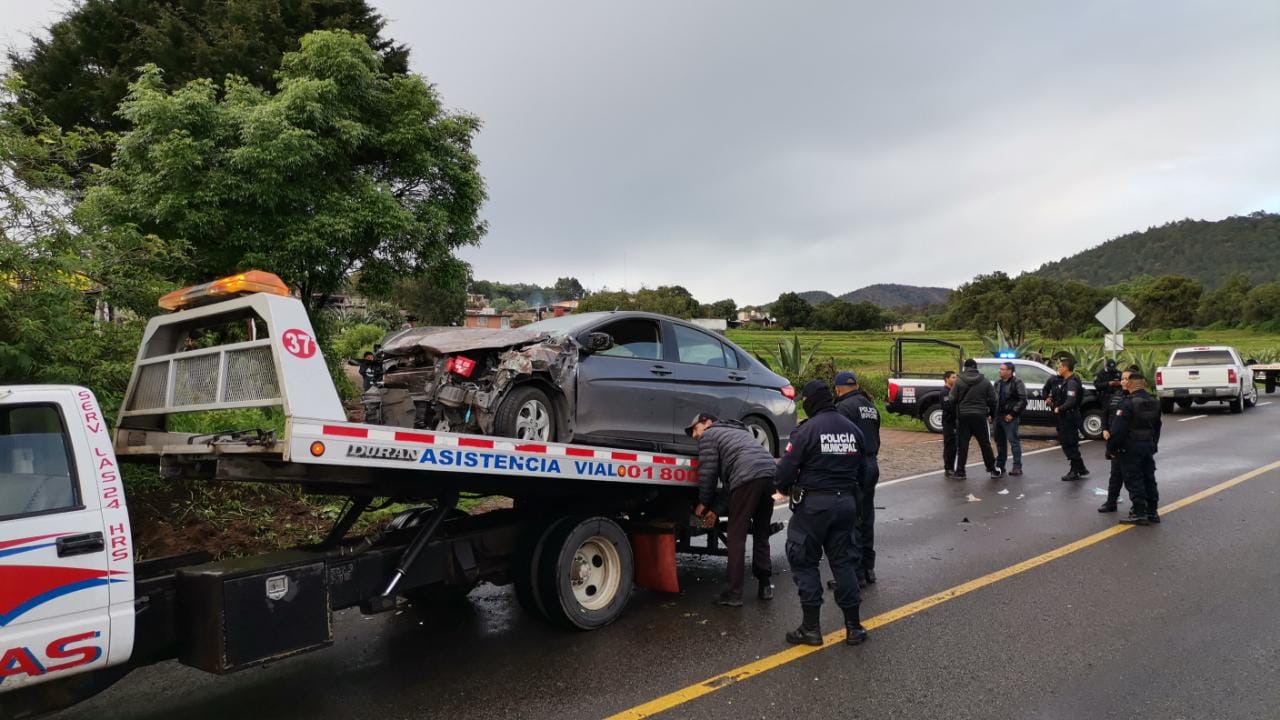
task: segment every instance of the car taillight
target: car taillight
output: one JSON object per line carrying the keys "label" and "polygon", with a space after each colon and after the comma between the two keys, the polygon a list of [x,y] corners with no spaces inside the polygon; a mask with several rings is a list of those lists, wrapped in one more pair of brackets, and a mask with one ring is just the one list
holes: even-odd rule
{"label": "car taillight", "polygon": [[796,396],[796,391],[793,386],[788,384],[780,389],[780,391],[787,399],[791,400],[795,400]]}
{"label": "car taillight", "polygon": [[1161,386],[1163,383],[1163,375],[1161,371],[1157,371],[1156,376],[1156,382],[1157,386]]}
{"label": "car taillight", "polygon": [[900,390],[898,384],[890,382],[888,386],[888,402],[892,403],[897,401]]}
{"label": "car taillight", "polygon": [[1237,374],[1234,368],[1228,368],[1228,384],[1237,384]]}

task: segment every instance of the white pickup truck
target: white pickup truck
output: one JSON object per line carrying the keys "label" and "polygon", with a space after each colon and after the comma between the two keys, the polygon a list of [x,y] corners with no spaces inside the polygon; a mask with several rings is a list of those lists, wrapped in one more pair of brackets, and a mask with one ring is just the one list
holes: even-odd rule
{"label": "white pickup truck", "polygon": [[1184,347],[1173,351],[1167,364],[1157,369],[1155,381],[1163,413],[1173,413],[1176,408],[1186,409],[1195,404],[1214,402],[1227,403],[1232,413],[1241,413],[1245,408],[1254,406],[1258,399],[1258,392],[1253,380],[1253,373],[1244,363],[1236,349],[1227,346]]}

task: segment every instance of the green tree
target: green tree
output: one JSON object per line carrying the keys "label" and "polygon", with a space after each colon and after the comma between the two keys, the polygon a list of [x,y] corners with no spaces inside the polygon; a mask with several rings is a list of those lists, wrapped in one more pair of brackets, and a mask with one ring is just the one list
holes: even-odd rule
{"label": "green tree", "polygon": [[1168,329],[1189,327],[1194,325],[1196,312],[1200,303],[1203,287],[1199,281],[1186,276],[1169,275],[1159,277],[1138,292],[1133,299],[1137,325],[1144,328],[1161,328]]}
{"label": "green tree", "polygon": [[987,332],[998,324],[1002,326],[1013,340],[1020,343],[1026,331],[1013,300],[1014,281],[1001,271],[986,275],[978,275],[972,281],[963,284],[950,296],[944,322],[946,327]]}
{"label": "green tree", "polygon": [[558,278],[555,284],[551,290],[551,294],[560,300],[581,300],[587,295],[585,290],[577,278],[571,277]]}
{"label": "green tree", "polygon": [[486,229],[477,214],[486,195],[471,144],[480,122],[470,115],[447,112],[433,88],[419,76],[389,75],[380,70],[384,62],[360,36],[342,31],[319,31],[303,37],[300,51],[283,56],[276,94],[253,87],[242,78],[228,77],[221,92],[211,80],[197,80],[172,93],[166,90],[160,69],[150,65],[134,85],[120,112],[133,128],[121,136],[114,163],[89,192],[76,217],[88,232],[119,236],[115,242],[152,236],[189,247],[190,264],[174,268],[174,280],[204,280],[254,266],[272,271],[300,290],[304,304],[339,290],[350,273],[359,269],[361,289],[371,294],[390,287],[398,277],[415,276],[449,259],[454,248],[477,243]]}
{"label": "green tree", "polygon": [[1196,317],[1201,326],[1217,323],[1236,325],[1242,322],[1246,298],[1252,287],[1248,274],[1238,273],[1226,280],[1222,286],[1210,292],[1205,293],[1201,300]]}
{"label": "green tree", "polygon": [[770,309],[770,313],[783,329],[789,329],[808,326],[813,310],[812,306],[795,292],[788,292],[780,295]]}
{"label": "green tree", "polygon": [[1272,331],[1280,331],[1280,281],[1254,287],[1247,295],[1243,307],[1245,321],[1249,323],[1266,325]]}
{"label": "green tree", "polygon": [[886,321],[885,316],[879,307],[869,302],[850,303],[846,301],[835,299],[820,304],[814,308],[809,321],[809,327],[820,330],[847,331],[879,329],[884,327]]}
{"label": "green tree", "polygon": [[732,322],[737,320],[737,303],[732,299],[725,299],[709,304],[701,306],[699,313],[699,317],[708,318],[721,319]]}
{"label": "green tree", "polygon": [[633,310],[637,309],[634,296],[626,291],[617,291],[604,290],[593,292],[581,301],[576,311],[577,313],[594,312],[608,312],[618,310]]}
{"label": "green tree", "polygon": [[260,88],[275,91],[283,54],[298,50],[300,37],[317,30],[349,30],[366,37],[377,51],[380,70],[396,75],[408,72],[408,50],[381,36],[386,22],[363,0],[82,0],[50,27],[48,35],[35,38],[29,52],[9,52],[10,66],[27,80],[32,94],[23,101],[32,110],[65,129],[84,127],[100,131],[125,132],[130,120],[115,113],[142,65],[153,64],[161,70],[168,89],[175,90],[193,80],[235,75]]}
{"label": "green tree", "polygon": [[[468,263],[449,257],[438,261],[416,276],[399,280],[385,298],[410,314],[418,325],[439,326],[462,325],[465,316],[467,289],[471,280],[471,269]],[[504,297],[500,302],[510,304]]]}
{"label": "green tree", "polygon": [[692,318],[697,312],[700,305],[686,288],[678,286],[661,286],[652,289],[643,288],[635,294],[635,305],[637,309],[684,319]]}

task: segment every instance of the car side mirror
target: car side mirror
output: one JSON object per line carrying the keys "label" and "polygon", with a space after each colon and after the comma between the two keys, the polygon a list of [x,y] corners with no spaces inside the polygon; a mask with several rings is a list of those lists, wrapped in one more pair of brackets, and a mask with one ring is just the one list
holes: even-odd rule
{"label": "car side mirror", "polygon": [[589,353],[594,353],[606,351],[614,346],[614,340],[608,333],[600,332],[591,332],[586,335],[583,345],[585,350]]}

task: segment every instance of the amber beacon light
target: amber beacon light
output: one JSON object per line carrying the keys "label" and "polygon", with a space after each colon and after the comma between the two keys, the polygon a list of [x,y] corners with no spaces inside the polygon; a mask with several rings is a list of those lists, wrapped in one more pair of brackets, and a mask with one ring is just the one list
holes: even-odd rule
{"label": "amber beacon light", "polygon": [[172,311],[192,308],[217,302],[238,296],[260,292],[283,296],[289,296],[289,289],[278,276],[264,271],[252,270],[210,282],[173,291],[161,297],[157,303],[162,309]]}

